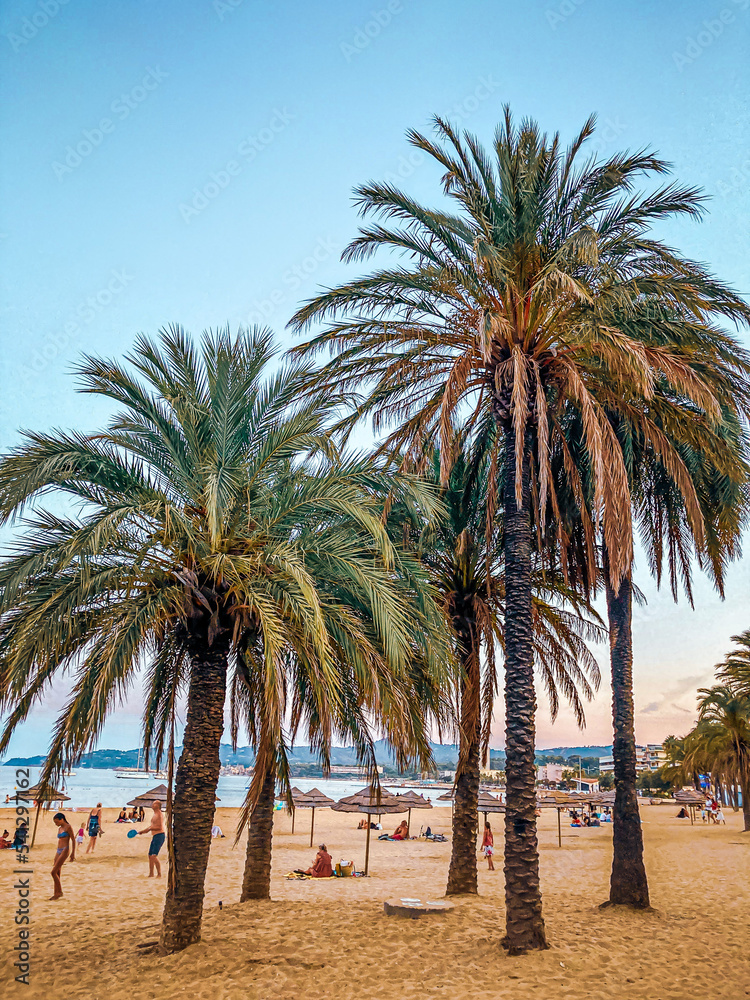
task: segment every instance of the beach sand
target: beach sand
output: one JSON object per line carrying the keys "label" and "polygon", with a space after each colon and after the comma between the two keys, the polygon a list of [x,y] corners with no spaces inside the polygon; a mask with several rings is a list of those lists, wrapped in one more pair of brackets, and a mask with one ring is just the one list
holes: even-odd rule
{"label": "beach sand", "polygon": [[[50,813],[43,817],[32,858],[31,987],[15,984],[12,951],[17,939],[15,926],[14,851],[0,851],[0,909],[3,921],[0,996],[100,1000],[185,997],[218,1000],[421,998],[544,1000],[739,1000],[750,996],[750,834],[741,834],[741,816],[726,810],[727,826],[718,828],[676,819],[675,805],[642,806],[648,875],[654,913],[597,909],[607,895],[611,858],[611,828],[575,829],[563,825],[563,847],[558,849],[555,811],[546,811],[540,821],[541,872],[547,930],[552,947],[546,952],[510,958],[499,947],[504,921],[502,839],[496,831],[497,872],[491,874],[480,861],[480,897],[456,900],[453,912],[410,920],[383,914],[383,900],[394,897],[440,899],[444,892],[450,843],[371,841],[370,878],[327,881],[286,881],[285,872],[311,864],[316,850],[309,848],[309,810],[297,813],[295,835],[285,812],[276,814],[271,902],[238,904],[245,846],[231,847],[237,810],[218,809],[217,819],[228,838],[213,842],[207,882],[202,942],[179,954],[161,958],[136,946],[157,939],[165,882],[145,879],[148,837],[125,838],[129,826],[113,824],[117,810],[105,810],[105,834],[92,857],[83,853],[63,870],[64,900],[49,903],[54,832]],[[359,816],[317,810],[315,842],[325,841],[335,861],[350,857],[363,867],[365,832],[355,829]],[[450,832],[450,808],[412,814],[412,832],[428,821],[435,831]],[[0,808],[0,825],[11,826],[12,811]],[[76,831],[84,813],[68,814]]]}

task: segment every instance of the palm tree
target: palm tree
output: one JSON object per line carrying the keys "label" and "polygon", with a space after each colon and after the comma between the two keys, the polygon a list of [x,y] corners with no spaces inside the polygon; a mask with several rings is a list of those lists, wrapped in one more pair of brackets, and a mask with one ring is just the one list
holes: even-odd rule
{"label": "palm tree", "polygon": [[750,697],[726,685],[719,685],[711,688],[699,690],[699,721],[695,728],[685,739],[685,768],[710,773],[714,781],[721,785],[733,786],[738,783],[742,796],[744,831],[750,832]]}
{"label": "palm tree", "polygon": [[[607,407],[627,465],[635,521],[653,574],[660,585],[665,567],[674,600],[681,586],[692,604],[692,557],[710,576],[723,597],[725,565],[739,554],[741,533],[748,514],[748,438],[742,422],[748,411],[748,357],[713,326],[647,298],[624,319],[625,332],[634,340],[654,346],[668,345],[674,362],[683,365],[683,385],[693,381],[691,395],[659,380],[648,402],[613,387],[608,403],[606,385],[600,386],[600,397]],[[616,795],[613,817],[613,861],[608,905],[649,906],[649,897],[637,796],[632,677],[632,566],[616,588],[606,570],[608,551],[604,543],[605,585],[610,630]],[[568,431],[573,440],[580,436],[582,417]]]}
{"label": "palm tree", "polygon": [[719,679],[725,683],[730,684],[744,694],[750,696],[750,628],[741,633],[732,637],[732,641],[738,647],[727,654],[724,660],[716,668]]}
{"label": "palm tree", "polygon": [[390,430],[382,447],[401,450],[415,459],[430,445],[441,446],[443,484],[447,483],[452,455],[450,444],[458,425],[470,431],[482,420],[494,419],[500,432],[495,463],[504,450],[502,500],[488,505],[489,516],[502,506],[504,520],[507,807],[505,823],[506,947],[514,953],[547,946],[539,884],[535,806],[531,511],[550,507],[559,527],[558,545],[566,544],[550,463],[555,448],[561,448],[593,560],[595,530],[579,475],[566,453],[562,424],[571,405],[583,414],[582,447],[587,456],[594,518],[603,522],[611,584],[615,589],[631,564],[632,540],[629,484],[621,448],[596,391],[603,380],[648,400],[658,378],[692,396],[697,390],[663,344],[657,349],[632,340],[610,318],[635,306],[644,294],[654,294],[702,317],[710,307],[736,319],[749,315],[741,299],[693,263],[648,236],[651,223],[673,215],[699,216],[702,202],[697,191],[670,185],[640,196],[632,188],[643,175],[666,173],[667,165],[650,152],[615,155],[600,163],[579,156],[595,125],[591,118],[566,152],[529,120],[516,129],[508,110],[488,155],[473,135],[460,136],[445,120],[434,119],[440,142],[410,131],[410,141],[442,166],[446,207],[431,211],[391,185],[370,183],[356,191],[361,213],[380,215],[384,223],[365,226],[343,254],[350,261],[367,258],[382,248],[407,256],[409,264],[382,269],[319,295],[298,311],[291,322],[299,331],[315,320],[330,319],[330,326],[296,351],[304,356],[328,349],[337,354],[314,378],[314,387],[358,393],[344,431],[371,415],[376,429]]}
{"label": "palm tree", "polygon": [[[312,671],[296,649],[285,658],[283,684],[265,691],[266,676],[261,649],[249,649],[232,689],[232,734],[234,743],[240,727],[246,728],[252,745],[259,748],[254,774],[238,831],[249,825],[241,901],[269,898],[275,779],[278,775],[287,803],[292,806],[287,748],[304,726],[309,744],[317,750],[325,773],[329,769],[331,742],[354,744],[360,764],[368,768],[372,782],[377,783],[374,732],[385,736],[402,768],[414,761],[427,769],[432,760],[429,742],[433,726],[439,729],[448,722],[448,701],[444,693],[452,679],[451,656],[445,622],[434,599],[426,571],[414,554],[396,539],[392,541],[392,563],[387,580],[389,594],[381,587],[379,603],[350,569],[356,566],[365,580],[372,551],[353,522],[325,516],[317,524],[312,516],[300,524],[296,542],[306,554],[306,568],[316,580],[330,640],[330,654],[338,680],[337,698],[321,690]],[[402,475],[383,475],[375,465],[367,487],[383,518],[389,504],[414,511],[422,527],[433,505],[420,502],[426,486],[413,483]],[[409,648],[391,646],[391,625],[386,617],[379,628],[377,619],[391,614],[389,602],[395,600],[412,623]],[[290,724],[275,747],[265,717],[270,707]],[[427,497],[438,495],[428,486]],[[327,713],[330,724],[322,726]],[[337,572],[334,559],[342,564]]]}
{"label": "palm tree", "polygon": [[[176,952],[199,939],[227,688],[255,650],[265,673],[258,696],[268,699],[261,714],[270,747],[280,744],[285,659],[292,654],[305,665],[307,683],[315,687],[319,732],[331,731],[341,684],[332,650],[331,624],[338,621],[340,644],[355,644],[360,631],[350,611],[325,609],[333,583],[356,594],[373,616],[371,630],[388,649],[390,670],[409,669],[416,623],[403,594],[390,581],[399,560],[382,525],[380,495],[392,486],[366,458],[339,459],[325,426],[339,400],[300,397],[309,373],[294,364],[269,377],[264,372],[273,353],[269,331],[207,333],[198,352],[180,328],[169,328],[156,342],[140,337],[127,359],[131,367],[87,357],[78,370],[82,391],[113,400],[120,408],[101,434],[32,434],[0,463],[0,511],[5,521],[33,503],[13,555],[0,566],[0,696],[9,716],[0,744],[4,750],[15,728],[56,677],[75,666],[74,688],[56,727],[41,778],[48,781],[94,743],[108,714],[125,695],[139,666],[147,662],[146,738],[162,749],[179,689],[187,689],[187,718],[176,779],[171,829],[171,868],[161,934],[162,949]],[[56,514],[38,505],[45,494],[79,504],[72,515]],[[427,487],[414,487],[428,517],[437,507]]]}
{"label": "palm tree", "polygon": [[[477,808],[482,753],[487,750],[497,684],[495,651],[504,647],[504,618],[505,582],[502,564],[503,548],[499,524],[492,524],[488,540],[486,506],[491,491],[488,483],[490,450],[482,439],[471,448],[467,442],[456,443],[448,484],[441,495],[448,514],[422,529],[417,545],[423,562],[428,568],[456,637],[457,657],[463,667],[458,679],[459,751],[454,797],[450,866],[446,894],[477,893]],[[533,580],[534,659],[550,700],[552,719],[557,716],[560,690],[570,702],[580,726],[584,724],[583,698],[590,699],[599,681],[599,668],[584,640],[602,640],[605,633],[595,612],[558,578],[537,568]],[[422,476],[437,486],[440,481],[440,456],[436,451]],[[392,516],[401,531],[405,520],[403,511],[394,506]]]}

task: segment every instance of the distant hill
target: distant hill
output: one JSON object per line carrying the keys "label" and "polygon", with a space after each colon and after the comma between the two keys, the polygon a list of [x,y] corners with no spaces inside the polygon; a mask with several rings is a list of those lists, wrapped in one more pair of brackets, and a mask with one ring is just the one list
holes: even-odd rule
{"label": "distant hill", "polygon": [[[85,754],[76,766],[84,768],[136,767],[138,760],[138,749],[123,750],[104,749]],[[537,756],[562,756],[566,759],[579,754],[584,757],[598,757],[611,755],[612,746],[579,746],[550,748],[537,750]],[[242,747],[234,751],[229,743],[220,746],[220,759],[222,764],[251,766],[254,761],[255,755],[251,747]],[[458,746],[454,744],[430,744],[436,764],[442,768],[449,769],[455,767],[458,757]],[[331,764],[339,766],[356,765],[356,750],[352,747],[334,747],[331,752]],[[289,752],[290,762],[300,764],[318,764],[318,754],[306,746],[296,746]],[[46,758],[42,755],[28,757],[13,757],[3,762],[4,766],[41,766]],[[382,764],[392,764],[395,759],[385,739],[375,743],[377,760]],[[505,750],[491,749],[491,765],[496,768],[503,768],[505,759]],[[152,759],[149,763],[154,767],[156,762]],[[179,746],[176,751],[178,757],[181,750]]]}
{"label": "distant hill", "polygon": [[612,745],[604,746],[595,746],[564,747],[537,749],[537,755],[562,756],[566,759],[573,756],[592,757],[612,756]]}

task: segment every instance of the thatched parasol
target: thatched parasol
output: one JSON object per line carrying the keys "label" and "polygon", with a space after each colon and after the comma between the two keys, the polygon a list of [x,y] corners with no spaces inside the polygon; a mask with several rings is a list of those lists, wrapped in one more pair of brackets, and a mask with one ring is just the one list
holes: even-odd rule
{"label": "thatched parasol", "polygon": [[150,805],[154,801],[159,801],[163,807],[166,807],[168,796],[168,790],[167,785],[162,783],[156,786],[152,789],[139,795],[135,798],[127,803],[127,805],[137,807],[143,806],[144,808]]}
{"label": "thatched parasol", "polygon": [[33,848],[35,841],[40,810],[43,804],[50,805],[54,802],[62,803],[71,800],[69,796],[49,785],[44,786],[38,784],[27,790],[24,790],[20,800],[16,792],[16,804],[20,801],[32,801],[36,803],[36,813],[34,827],[32,835],[31,847]]}
{"label": "thatched parasol", "polygon": [[293,807],[291,811],[292,823],[291,831],[293,835],[295,831],[295,816],[297,808],[303,808],[307,797],[306,793],[295,786],[291,787],[291,794]]}
{"label": "thatched parasol", "polygon": [[[159,801],[166,810],[168,795],[168,790],[167,785],[162,783],[156,786],[152,789],[139,795],[126,804],[130,806],[147,807],[151,805],[153,801]],[[217,795],[214,802],[219,802],[220,800]]]}
{"label": "thatched parasol", "polygon": [[588,796],[587,801],[593,804],[601,804],[614,805],[616,793],[613,789],[612,791],[597,792]]}
{"label": "thatched parasol", "polygon": [[557,810],[558,832],[558,846],[561,847],[561,811],[576,805],[584,805],[593,799],[580,795],[564,793],[556,790],[551,790],[537,797],[537,808],[545,808],[555,807]]}
{"label": "thatched parasol", "polygon": [[696,807],[705,805],[705,796],[692,788],[684,788],[674,793],[674,798],[677,803],[683,806],[688,806],[691,825],[693,825],[695,820],[695,811]]}
{"label": "thatched parasol", "polygon": [[480,791],[478,798],[478,812],[483,813],[486,823],[488,814],[493,813],[501,813],[505,811],[505,806],[499,798],[485,791]]}
{"label": "thatched parasol", "polygon": [[408,815],[407,824],[410,828],[411,809],[429,809],[433,808],[430,800],[412,790],[407,792],[396,796],[400,801],[408,806]]}
{"label": "thatched parasol", "polygon": [[397,796],[382,788],[375,788],[371,786],[360,790],[352,796],[344,797],[331,807],[335,811],[364,813],[368,817],[365,862],[365,875],[369,874],[370,819],[372,815],[392,814],[407,811],[409,807]]}
{"label": "thatched parasol", "polygon": [[316,788],[314,788],[307,792],[302,792],[300,789],[292,788],[292,796],[295,810],[298,808],[309,808],[312,810],[310,839],[310,847],[313,846],[315,810],[317,808],[335,807],[335,801]]}
{"label": "thatched parasol", "polygon": [[70,797],[66,795],[61,791],[51,786],[47,786],[42,792],[42,786],[38,784],[23,792],[23,799],[45,803],[61,802],[70,801]]}

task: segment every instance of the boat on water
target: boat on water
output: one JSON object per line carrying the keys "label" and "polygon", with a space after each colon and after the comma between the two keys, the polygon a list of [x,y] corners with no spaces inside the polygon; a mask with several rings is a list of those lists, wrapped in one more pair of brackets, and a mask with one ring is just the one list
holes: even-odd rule
{"label": "boat on water", "polygon": [[139,780],[148,779],[166,780],[168,776],[166,772],[162,770],[147,769],[141,766],[141,752],[139,749],[136,767],[128,767],[122,766],[113,768],[114,773],[118,779],[135,779]]}

